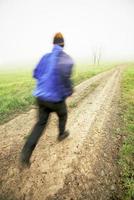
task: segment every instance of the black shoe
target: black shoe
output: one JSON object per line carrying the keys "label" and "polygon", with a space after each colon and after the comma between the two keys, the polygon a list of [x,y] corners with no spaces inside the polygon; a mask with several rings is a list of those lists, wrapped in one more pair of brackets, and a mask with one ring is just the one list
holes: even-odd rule
{"label": "black shoe", "polygon": [[65,139],[65,138],[69,136],[69,132],[67,131],[63,132],[65,133],[59,135],[58,138],[59,141],[61,141]]}
{"label": "black shoe", "polygon": [[19,166],[20,171],[22,171],[26,169],[29,169],[31,165],[31,163],[29,162],[24,161],[20,161]]}
{"label": "black shoe", "polygon": [[20,172],[23,172],[21,171],[26,170],[30,168],[31,164],[30,162],[23,161],[19,160],[18,167]]}
{"label": "black shoe", "polygon": [[29,160],[25,158],[24,157],[23,152],[20,157],[20,165],[22,169],[29,168],[30,168],[30,166],[31,164]]}
{"label": "black shoe", "polygon": [[29,161],[24,161],[20,163],[22,164],[21,165],[25,168],[30,168],[31,164]]}

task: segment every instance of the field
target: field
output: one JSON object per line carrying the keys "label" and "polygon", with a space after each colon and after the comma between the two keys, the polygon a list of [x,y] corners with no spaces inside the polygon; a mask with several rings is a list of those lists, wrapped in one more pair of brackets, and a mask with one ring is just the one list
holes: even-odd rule
{"label": "field", "polygon": [[9,73],[5,72],[1,73],[0,76],[0,118],[0,122],[2,123],[7,120],[12,118],[13,114],[14,114],[17,112],[25,109],[33,103],[33,101],[31,93],[34,82],[31,78],[31,74],[28,70],[27,72],[23,71],[19,72],[20,71],[14,71]]}
{"label": "field", "polygon": [[[20,68],[20,70],[14,69],[13,70],[9,69],[8,71],[6,70],[1,71],[0,76],[0,124],[7,121],[16,115],[16,114],[31,108],[31,107],[34,103],[34,99],[32,95],[32,93],[34,86],[35,82],[32,78],[32,71],[31,69],[27,70],[27,68],[25,65],[25,69]],[[87,66],[87,64],[78,64],[80,65],[76,66],[74,71],[73,78],[74,85],[76,85],[85,80],[89,78],[114,66],[114,64],[110,64],[110,65],[106,64],[98,66]]]}
{"label": "field", "polygon": [[22,199],[45,200],[61,200],[65,199],[80,200],[99,200],[103,199],[110,200],[132,200],[134,196],[134,181],[133,177],[134,163],[133,159],[134,147],[133,148],[134,137],[134,64],[125,64],[115,65],[115,64],[96,66],[89,66],[85,63],[76,66],[73,75],[73,80],[75,87],[74,94],[67,100],[68,112],[68,117],[67,128],[70,132],[70,136],[64,141],[60,143],[57,139],[58,134],[57,123],[57,117],[53,112],[50,118],[46,129],[33,153],[30,161],[32,165],[27,169],[21,169],[19,161],[19,155],[28,135],[36,121],[36,114],[37,110],[34,104],[34,100],[32,93],[35,83],[31,75],[33,70],[28,70],[12,71],[12,73],[2,72],[0,76],[0,87],[2,92],[0,94],[1,108],[0,143],[0,175],[1,179],[0,184],[0,199],[5,200],[18,200]]}
{"label": "field", "polygon": [[128,68],[124,71],[122,82],[121,91],[121,107],[122,111],[123,125],[121,130],[124,134],[123,146],[122,147],[120,151],[120,161],[119,161],[122,171],[122,176],[124,195],[124,200],[130,200],[134,198],[134,64],[130,64]]}

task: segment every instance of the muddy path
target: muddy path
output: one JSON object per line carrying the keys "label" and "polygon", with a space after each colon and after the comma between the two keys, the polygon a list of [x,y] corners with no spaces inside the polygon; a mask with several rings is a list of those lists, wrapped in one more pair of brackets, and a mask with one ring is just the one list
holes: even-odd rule
{"label": "muddy path", "polygon": [[103,199],[112,199],[116,192],[118,179],[117,175],[118,171],[113,161],[114,156],[116,149],[114,142],[117,143],[112,138],[111,131],[114,125],[115,127],[117,122],[116,118],[118,114],[117,103],[119,95],[120,79],[124,66],[118,66],[118,67],[98,75],[82,83],[75,88],[75,93],[67,102],[69,109],[69,116],[67,126],[71,134],[67,139],[62,142],[57,141],[58,130],[57,127],[57,116],[54,114],[51,116],[45,133],[41,138],[31,158],[31,167],[22,171],[19,170],[18,164],[19,154],[27,136],[35,122],[36,118],[36,108],[26,113],[20,115],[0,127],[0,199],[7,200],[11,199],[16,200],[46,200],[79,199],[91,199],[96,200]]}

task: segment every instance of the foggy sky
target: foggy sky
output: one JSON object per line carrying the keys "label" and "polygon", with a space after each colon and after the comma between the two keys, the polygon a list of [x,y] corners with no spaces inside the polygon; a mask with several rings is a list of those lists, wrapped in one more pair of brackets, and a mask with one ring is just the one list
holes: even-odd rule
{"label": "foggy sky", "polygon": [[126,60],[134,60],[134,0],[55,0],[0,0],[0,64],[13,62],[28,61],[40,58],[45,52],[51,51],[52,45],[52,38],[55,32],[62,32],[65,38],[65,51],[71,55],[75,59],[88,59],[92,61],[93,53],[100,50],[102,55],[102,60],[109,60],[113,59]]}

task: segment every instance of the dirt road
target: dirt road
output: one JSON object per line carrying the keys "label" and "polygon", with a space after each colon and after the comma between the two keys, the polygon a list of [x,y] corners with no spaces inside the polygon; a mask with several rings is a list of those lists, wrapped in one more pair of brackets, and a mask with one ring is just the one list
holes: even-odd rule
{"label": "dirt road", "polygon": [[27,136],[36,120],[36,108],[28,112],[20,115],[14,119],[0,127],[0,199],[7,200],[60,200],[64,199],[71,200],[102,200],[114,199],[116,194],[118,191],[118,170],[115,163],[115,157],[118,147],[118,140],[114,138],[112,131],[118,126],[117,120],[118,116],[118,102],[120,82],[121,73],[124,66],[119,66],[114,69],[100,74],[82,83],[75,88],[75,93],[67,102],[69,109],[69,116],[67,126],[71,134],[67,139],[62,142],[57,141],[58,130],[57,129],[57,116],[54,114],[52,115],[45,133],[40,140],[32,156],[30,169],[26,169],[22,171],[19,170],[18,163],[19,154]]}

